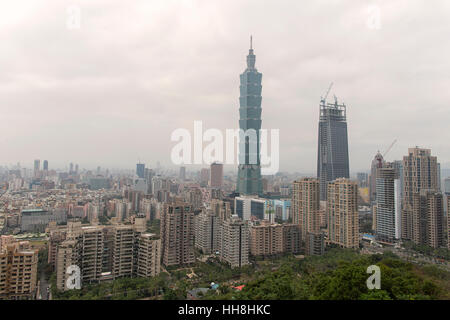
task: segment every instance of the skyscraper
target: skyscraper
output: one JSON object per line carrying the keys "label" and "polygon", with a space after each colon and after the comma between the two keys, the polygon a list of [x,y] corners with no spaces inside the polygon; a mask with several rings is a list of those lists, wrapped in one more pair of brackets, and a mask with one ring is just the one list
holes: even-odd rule
{"label": "skyscraper", "polygon": [[48,162],[49,161],[45,160],[43,162],[43,169],[44,171],[48,171]]}
{"label": "skyscraper", "polygon": [[145,175],[145,164],[141,163],[137,163],[139,164],[136,164],[136,174],[138,177],[143,179]]}
{"label": "skyscraper", "polygon": [[39,173],[40,169],[40,161],[41,160],[38,159],[34,160],[34,174],[35,178]]}
{"label": "skyscraper", "polygon": [[255,56],[252,47],[252,38],[250,38],[250,49],[247,58],[247,68],[240,76],[240,106],[239,110],[240,114],[240,118],[239,122],[240,128],[245,133],[244,137],[240,137],[239,153],[239,164],[237,184],[237,192],[244,195],[262,194],[261,166],[260,165],[260,144],[261,114],[262,110],[261,108],[262,74],[258,72],[255,66]]}
{"label": "skyscraper", "polygon": [[223,183],[223,164],[215,162],[211,164],[210,171],[210,186],[213,188],[221,188]]}
{"label": "skyscraper", "polygon": [[327,183],[338,178],[349,178],[349,167],[348,144],[346,114],[346,104],[338,104],[337,98],[334,103],[327,103],[325,99],[321,99],[320,106],[320,115],[318,137],[318,148],[317,175],[320,181],[320,200],[327,200]]}
{"label": "skyscraper", "polygon": [[328,199],[327,203],[328,219],[328,237],[330,242],[345,248],[359,248],[359,223],[357,199],[358,199],[358,190],[357,183],[344,178],[339,178],[328,184]]}

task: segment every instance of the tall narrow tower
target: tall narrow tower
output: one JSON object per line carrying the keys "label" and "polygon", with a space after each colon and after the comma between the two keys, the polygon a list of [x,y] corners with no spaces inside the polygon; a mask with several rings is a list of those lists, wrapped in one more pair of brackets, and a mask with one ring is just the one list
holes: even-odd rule
{"label": "tall narrow tower", "polygon": [[318,148],[317,175],[320,181],[320,200],[327,200],[327,184],[332,181],[338,178],[349,178],[349,167],[348,144],[346,114],[346,104],[338,104],[337,98],[334,103],[327,103],[325,99],[321,99],[320,106],[320,114],[318,138]]}
{"label": "tall narrow tower", "polygon": [[240,106],[239,110],[240,114],[240,118],[239,122],[240,128],[245,133],[244,137],[240,136],[239,151],[239,164],[237,186],[237,190],[240,194],[251,195],[262,194],[262,185],[260,159],[260,144],[261,114],[261,102],[262,98],[261,94],[262,88],[261,82],[262,76],[255,67],[255,56],[252,47],[252,36],[250,39],[250,49],[247,58],[247,68],[240,76]]}

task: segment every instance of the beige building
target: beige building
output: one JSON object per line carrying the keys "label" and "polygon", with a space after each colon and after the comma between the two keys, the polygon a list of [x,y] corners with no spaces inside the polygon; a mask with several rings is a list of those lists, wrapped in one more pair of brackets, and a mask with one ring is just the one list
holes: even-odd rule
{"label": "beige building", "polygon": [[223,184],[223,164],[215,162],[211,164],[210,169],[210,187],[213,188],[221,188]]}
{"label": "beige building", "polygon": [[450,251],[450,213],[449,215],[450,207],[450,195],[447,195],[447,209],[448,207],[447,216],[447,246]]}
{"label": "beige building", "polygon": [[195,216],[195,247],[201,250],[205,254],[209,254],[213,253],[218,250],[219,245],[220,233],[220,217],[216,214],[210,209],[204,209],[201,213]]}
{"label": "beige building", "polygon": [[328,233],[328,240],[333,243],[345,248],[359,248],[359,230],[358,207],[357,203],[358,195],[358,189],[357,182],[344,178],[339,178],[328,184],[327,193]]}
{"label": "beige building", "polygon": [[231,211],[230,203],[229,202],[217,199],[213,199],[210,201],[210,205],[212,212],[222,220],[226,220],[230,218],[232,214]]}
{"label": "beige building", "polygon": [[161,217],[161,223],[160,228],[163,263],[165,266],[190,264],[195,262],[194,249],[194,212],[191,204],[180,202],[170,204],[165,204],[163,213]]}
{"label": "beige building", "polygon": [[249,232],[248,223],[241,220],[237,215],[233,215],[230,219],[222,221],[220,229],[221,237],[219,248],[219,259],[229,264],[231,268],[240,267],[249,264]]}
{"label": "beige building", "polygon": [[300,226],[296,224],[284,224],[282,225],[283,229],[283,252],[288,253],[296,254],[300,253],[302,245],[302,240]]}
{"label": "beige building", "polygon": [[307,232],[318,232],[320,229],[320,193],[319,180],[314,178],[303,178],[293,182],[292,203],[292,211],[293,223],[300,225],[303,240],[305,240]]}
{"label": "beige building", "polygon": [[279,224],[275,223],[271,223],[266,220],[254,222],[254,223],[250,228],[250,253],[254,256],[267,256],[281,254],[283,251],[283,226]]}
{"label": "beige building", "polygon": [[[28,241],[14,242],[8,241],[8,243],[3,243],[0,252],[0,299],[9,299],[13,300],[28,299],[34,299],[36,294],[38,254],[38,250],[33,250]],[[7,238],[3,238],[2,242],[6,239]]]}
{"label": "beige building", "polygon": [[57,288],[61,290],[66,290],[66,282],[69,276],[66,272],[69,266],[74,265],[80,267],[82,284],[99,282],[104,280],[136,276],[154,276],[160,272],[161,243],[153,234],[142,233],[142,225],[139,223],[135,225],[126,225],[122,224],[103,226],[83,226],[78,222],[69,222],[66,231],[66,239],[57,245],[56,262]]}
{"label": "beige building", "polygon": [[[438,176],[438,169],[437,157],[431,155],[431,149],[415,148],[408,148],[408,155],[403,157],[403,197],[402,204],[401,227],[401,235],[402,239],[411,240],[420,236],[418,234],[414,235],[414,232],[419,232],[417,226],[413,228],[414,196],[415,195],[419,194],[421,190],[431,190],[440,191],[440,182]],[[418,223],[417,219],[415,223]]]}
{"label": "beige building", "polygon": [[420,193],[415,193],[413,196],[413,200],[411,221],[412,227],[412,241],[417,244],[429,246],[433,248],[438,248],[444,245],[444,217],[443,198],[441,193],[431,190],[421,190]]}
{"label": "beige building", "polygon": [[60,230],[56,229],[58,230],[50,230],[49,232],[48,249],[48,262],[52,267],[53,270],[55,270],[57,257],[57,249],[60,244],[66,239],[66,230]]}
{"label": "beige building", "polygon": [[324,254],[325,246],[324,237],[323,233],[319,232],[315,233],[309,232],[306,237],[305,246],[305,251],[306,255],[322,255]]}
{"label": "beige building", "polygon": [[137,276],[142,277],[152,277],[158,275],[160,272],[161,245],[161,240],[153,234],[145,233],[140,235],[139,239],[139,243],[137,265]]}

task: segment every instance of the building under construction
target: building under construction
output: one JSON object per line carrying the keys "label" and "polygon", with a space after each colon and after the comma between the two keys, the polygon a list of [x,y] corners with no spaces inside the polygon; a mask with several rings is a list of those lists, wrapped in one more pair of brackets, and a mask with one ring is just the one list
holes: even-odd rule
{"label": "building under construction", "polygon": [[318,150],[317,175],[320,181],[320,200],[327,200],[327,183],[338,178],[349,178],[349,167],[348,144],[347,126],[346,117],[346,104],[339,104],[336,97],[334,103],[330,103],[326,102],[326,98],[331,87],[331,85],[326,95],[320,102],[320,114],[318,138]]}

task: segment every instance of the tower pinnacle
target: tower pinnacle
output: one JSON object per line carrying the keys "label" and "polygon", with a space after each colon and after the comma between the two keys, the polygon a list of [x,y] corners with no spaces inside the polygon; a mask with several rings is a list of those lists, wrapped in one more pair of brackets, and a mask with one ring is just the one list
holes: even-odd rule
{"label": "tower pinnacle", "polygon": [[247,67],[250,69],[254,69],[255,67],[255,58],[254,51],[252,45],[252,35],[250,35],[250,46],[249,53],[247,57]]}

